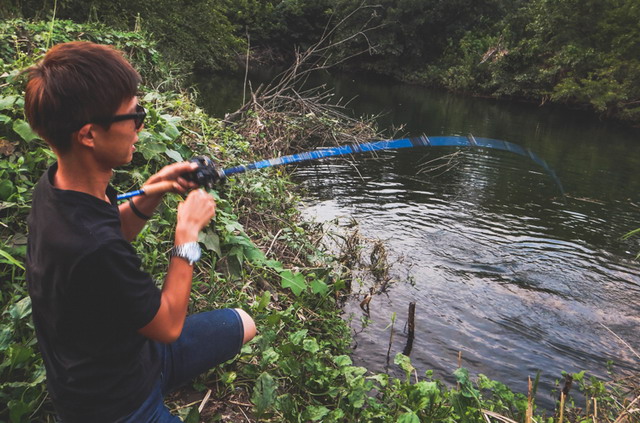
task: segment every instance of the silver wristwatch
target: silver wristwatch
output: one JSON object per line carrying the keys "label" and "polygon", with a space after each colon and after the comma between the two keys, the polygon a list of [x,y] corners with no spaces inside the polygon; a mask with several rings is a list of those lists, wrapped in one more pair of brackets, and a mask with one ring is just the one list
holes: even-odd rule
{"label": "silver wristwatch", "polygon": [[191,266],[201,258],[201,249],[198,242],[190,242],[183,244],[174,246],[170,251],[170,257],[179,257],[187,260]]}

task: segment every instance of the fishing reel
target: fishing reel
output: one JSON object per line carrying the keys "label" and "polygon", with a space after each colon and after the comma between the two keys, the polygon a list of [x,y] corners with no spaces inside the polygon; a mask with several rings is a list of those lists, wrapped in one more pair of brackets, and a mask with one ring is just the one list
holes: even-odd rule
{"label": "fishing reel", "polygon": [[187,180],[197,183],[200,187],[205,187],[210,190],[214,188],[216,185],[224,183],[226,179],[226,176],[224,172],[210,157],[204,156],[197,156],[189,160],[189,162],[198,164],[198,168],[191,172],[182,176]]}

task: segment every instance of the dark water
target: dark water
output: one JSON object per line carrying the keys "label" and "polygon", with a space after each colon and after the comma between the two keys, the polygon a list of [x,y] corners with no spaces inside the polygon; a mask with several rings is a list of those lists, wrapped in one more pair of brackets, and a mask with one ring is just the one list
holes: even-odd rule
{"label": "dark water", "polygon": [[[602,122],[590,115],[554,108],[463,97],[386,81],[340,76],[333,79],[337,96],[358,97],[351,103],[356,113],[384,114],[379,121],[384,127],[405,126],[400,135],[444,135],[465,134],[506,140],[531,149],[555,170],[568,196],[563,197],[554,181],[536,164],[520,156],[502,151],[422,148],[381,153],[374,159],[359,156],[344,160],[333,160],[297,168],[295,178],[308,189],[307,216],[346,225],[354,217],[363,236],[384,241],[391,265],[389,290],[373,298],[368,316],[358,305],[369,285],[353,286],[360,295],[347,304],[345,316],[351,320],[355,335],[354,361],[372,370],[396,372],[392,357],[406,348],[407,336],[404,330],[409,302],[416,302],[416,332],[410,355],[420,375],[433,368],[435,375],[450,381],[462,351],[462,364],[475,374],[482,373],[526,394],[527,377],[542,371],[538,399],[545,406],[552,406],[552,391],[562,372],[586,371],[605,378],[608,360],[616,373],[627,374],[640,371],[640,338],[640,262],[635,259],[640,244],[636,239],[620,240],[625,233],[640,226],[640,130]],[[427,172],[453,152],[453,168]],[[392,317],[396,313],[390,365],[387,361]],[[242,96],[241,81],[235,81],[235,100]],[[209,109],[220,115],[222,111],[209,104]],[[227,81],[223,85],[229,90],[234,85]]]}

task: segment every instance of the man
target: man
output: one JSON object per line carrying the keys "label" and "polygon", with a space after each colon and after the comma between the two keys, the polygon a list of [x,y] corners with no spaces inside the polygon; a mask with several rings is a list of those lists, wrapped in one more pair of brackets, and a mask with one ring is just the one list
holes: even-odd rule
{"label": "man", "polygon": [[[150,178],[145,185],[159,190],[117,206],[113,188],[109,186],[112,169],[130,162],[146,114],[136,97],[140,76],[119,52],[110,47],[84,42],[70,42],[53,47],[41,62],[29,69],[29,79],[25,94],[25,112],[32,127],[51,147],[58,161],[45,172],[35,188],[29,223],[27,274],[37,338],[47,372],[48,390],[62,422],[180,422],[163,404],[163,395],[210,368],[235,356],[243,344],[256,334],[255,324],[249,315],[240,309],[217,310],[186,317],[194,263],[199,259],[198,234],[215,215],[215,203],[212,197],[180,176],[193,170],[194,164],[186,162],[169,165]],[[187,197],[178,207],[175,241],[162,291],[158,289],[149,275],[140,269],[141,263],[130,243],[140,231],[166,192],[187,193]]]}

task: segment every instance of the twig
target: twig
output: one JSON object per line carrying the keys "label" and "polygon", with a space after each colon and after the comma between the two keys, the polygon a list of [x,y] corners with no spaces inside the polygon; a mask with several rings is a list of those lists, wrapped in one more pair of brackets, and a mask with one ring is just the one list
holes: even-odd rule
{"label": "twig", "polygon": [[250,44],[250,36],[248,30],[248,28],[245,28],[246,32],[247,42],[246,61],[245,66],[245,71],[243,87],[243,103],[246,102],[246,93],[248,74],[249,66]]}
{"label": "twig", "polygon": [[283,230],[283,228],[281,228],[276,234],[273,239],[266,253],[265,252],[265,256],[268,256],[278,237]]}
{"label": "twig", "polygon": [[619,423],[623,421],[621,420],[625,415],[629,413],[629,410],[631,410],[631,408],[639,399],[640,401],[640,396],[638,396],[628,405],[616,419],[614,422],[615,423]]}
{"label": "twig", "polygon": [[249,407],[249,408],[252,407],[252,404],[244,403],[236,401],[230,400],[225,401],[227,402],[236,405],[240,406]]}
{"label": "twig", "polygon": [[528,388],[527,407],[525,419],[525,423],[531,423],[533,415],[533,388],[531,379],[529,376],[528,381]]}
{"label": "twig", "polygon": [[630,345],[614,332],[604,324],[600,323],[601,327],[602,326],[612,334],[630,350],[639,360],[640,358],[640,354],[637,353]]}
{"label": "twig", "polygon": [[244,411],[240,406],[239,409],[245,418],[247,422],[251,423],[250,419],[248,417]]}
{"label": "twig", "polygon": [[517,422],[507,417],[501,415],[495,412],[488,410],[482,409],[481,411],[483,414],[486,420],[488,421],[487,415],[488,416],[490,416],[499,420],[506,423],[517,423]]}
{"label": "twig", "polygon": [[560,394],[560,410],[559,419],[558,423],[563,423],[564,413],[565,398],[566,396],[563,391]]}
{"label": "twig", "polygon": [[198,408],[198,412],[201,413],[213,390],[209,389],[206,394],[199,406]]}

